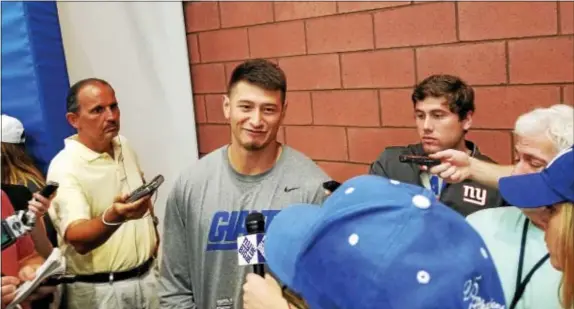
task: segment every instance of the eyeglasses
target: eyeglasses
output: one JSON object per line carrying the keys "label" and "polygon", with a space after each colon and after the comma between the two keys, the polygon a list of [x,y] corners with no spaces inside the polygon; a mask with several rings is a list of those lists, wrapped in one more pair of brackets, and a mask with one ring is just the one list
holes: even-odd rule
{"label": "eyeglasses", "polygon": [[290,309],[292,304],[294,306],[298,309],[309,309],[309,307],[303,299],[303,298],[296,293],[289,289],[286,285],[282,285],[282,295],[285,300],[289,303]]}

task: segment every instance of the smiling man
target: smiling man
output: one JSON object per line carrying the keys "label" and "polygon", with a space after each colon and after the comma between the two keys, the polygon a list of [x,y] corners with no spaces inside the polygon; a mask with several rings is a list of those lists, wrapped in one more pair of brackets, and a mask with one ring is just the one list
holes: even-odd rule
{"label": "smiling man", "polygon": [[421,170],[420,165],[400,162],[399,155],[413,155],[426,156],[445,149],[456,149],[482,160],[492,162],[490,158],[480,153],[477,146],[464,138],[472,124],[472,117],[475,110],[473,89],[458,77],[447,75],[433,75],[426,78],[415,87],[411,97],[414,108],[415,121],[420,139],[419,143],[406,146],[395,146],[387,147],[377,160],[371,164],[369,173],[425,187],[433,191],[438,198],[445,204],[465,216],[483,208],[501,206],[503,202],[497,190],[469,180],[459,184],[449,184],[443,181],[438,177]]}
{"label": "smiling man", "polygon": [[230,125],[231,133],[231,143],[216,150],[202,158],[195,164],[182,172],[168,198],[164,224],[160,288],[160,304],[162,308],[216,308],[221,309],[242,308],[241,290],[247,267],[238,267],[237,237],[246,233],[244,220],[251,211],[260,211],[266,218],[266,227],[281,209],[293,203],[321,203],[325,196],[322,183],[329,178],[313,161],[301,153],[277,142],[277,134],[288,106],[285,100],[287,86],[285,74],[277,65],[265,60],[247,60],[235,68],[228,83],[228,92],[223,101],[223,112]]}

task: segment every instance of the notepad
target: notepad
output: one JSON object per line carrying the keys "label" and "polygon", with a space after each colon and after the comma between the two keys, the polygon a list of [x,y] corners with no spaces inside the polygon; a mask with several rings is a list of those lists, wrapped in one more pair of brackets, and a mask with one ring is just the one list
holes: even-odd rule
{"label": "notepad", "polygon": [[48,258],[36,271],[36,275],[33,280],[27,281],[22,284],[17,288],[16,292],[16,296],[14,300],[5,308],[8,309],[17,309],[19,304],[23,301],[38,288],[38,287],[46,278],[57,275],[63,275],[65,271],[65,260],[62,256],[60,251],[58,248],[54,248]]}

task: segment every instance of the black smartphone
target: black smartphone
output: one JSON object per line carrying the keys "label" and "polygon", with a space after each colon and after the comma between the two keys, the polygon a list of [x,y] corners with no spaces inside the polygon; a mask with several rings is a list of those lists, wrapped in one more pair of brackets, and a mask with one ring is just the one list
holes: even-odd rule
{"label": "black smartphone", "polygon": [[40,195],[44,196],[42,197],[48,198],[58,189],[59,185],[59,183],[53,181],[49,181],[42,189],[40,192]]}
{"label": "black smartphone", "polygon": [[441,164],[441,161],[438,159],[433,159],[429,157],[425,156],[409,155],[400,155],[399,157],[399,161],[403,163],[412,163],[420,165],[424,165],[429,167]]}
{"label": "black smartphone", "polygon": [[337,188],[341,186],[341,183],[333,180],[322,183],[324,184],[323,185],[323,188],[331,192],[334,192]]}
{"label": "black smartphone", "polygon": [[130,203],[136,201],[145,196],[153,194],[159,187],[164,181],[164,177],[162,175],[158,175],[155,177],[148,183],[143,184],[143,185],[131,193],[127,200],[126,199],[126,203]]}

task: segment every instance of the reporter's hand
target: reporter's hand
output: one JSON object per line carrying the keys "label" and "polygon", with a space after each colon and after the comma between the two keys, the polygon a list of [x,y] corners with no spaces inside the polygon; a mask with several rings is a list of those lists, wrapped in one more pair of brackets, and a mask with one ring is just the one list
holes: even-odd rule
{"label": "reporter's hand", "polygon": [[426,167],[422,168],[433,174],[437,175],[449,183],[458,183],[470,178],[471,176],[471,157],[466,153],[461,151],[450,149],[445,150],[429,155],[430,158],[441,160],[441,164],[434,166],[429,169]]}
{"label": "reporter's hand", "polygon": [[131,203],[125,203],[129,195],[125,195],[120,197],[116,197],[113,206],[115,212],[124,220],[131,220],[138,219],[144,216],[151,206],[150,195],[143,197],[136,201]]}
{"label": "reporter's hand", "polygon": [[265,275],[265,278],[253,273],[248,273],[246,277],[246,281],[243,286],[243,309],[289,309],[287,301],[283,298],[281,288],[277,281],[270,275]]}
{"label": "reporter's hand", "polygon": [[18,278],[11,276],[2,276],[1,279],[1,303],[2,307],[0,308],[4,309],[9,303],[13,301],[16,295],[16,291],[17,287],[20,283],[20,281]]}
{"label": "reporter's hand", "polygon": [[[56,291],[56,286],[42,286],[33,291],[33,293],[26,298],[25,302],[30,302],[39,299],[43,298],[48,295]],[[36,270],[42,265],[36,264],[34,265],[28,265],[21,268],[19,275],[20,280],[25,281],[30,281],[34,279],[36,275]]]}
{"label": "reporter's hand", "polygon": [[36,214],[36,217],[42,217],[47,211],[51,204],[51,200],[54,196],[54,193],[50,198],[46,198],[42,196],[42,195],[38,193],[34,193],[33,196],[34,198],[28,202],[28,209]]}

